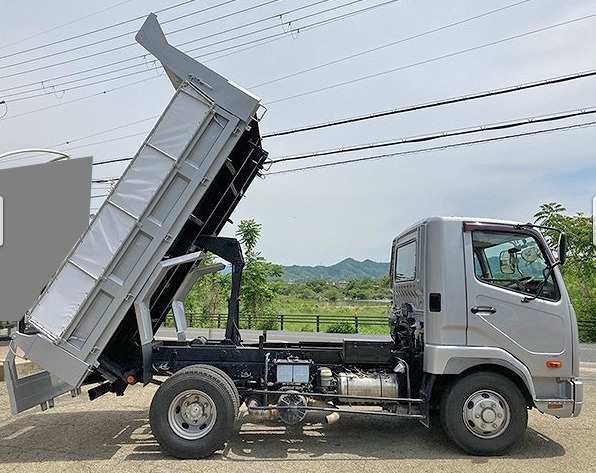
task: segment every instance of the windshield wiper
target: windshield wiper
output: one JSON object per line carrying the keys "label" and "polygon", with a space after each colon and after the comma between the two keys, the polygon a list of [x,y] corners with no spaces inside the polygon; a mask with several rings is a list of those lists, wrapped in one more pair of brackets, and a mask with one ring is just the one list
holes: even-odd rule
{"label": "windshield wiper", "polygon": [[561,264],[561,261],[557,261],[551,265],[546,275],[536,288],[536,292],[533,296],[529,297],[525,297],[520,301],[523,303],[527,303],[534,300],[539,297],[546,283],[549,278],[553,273],[555,267]]}

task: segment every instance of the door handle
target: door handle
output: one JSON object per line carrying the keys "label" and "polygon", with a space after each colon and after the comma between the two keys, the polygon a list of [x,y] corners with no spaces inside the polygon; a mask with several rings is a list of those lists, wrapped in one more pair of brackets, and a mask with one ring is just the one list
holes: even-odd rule
{"label": "door handle", "polygon": [[480,313],[487,314],[494,314],[498,311],[493,307],[487,306],[476,306],[471,309],[471,313],[476,314]]}

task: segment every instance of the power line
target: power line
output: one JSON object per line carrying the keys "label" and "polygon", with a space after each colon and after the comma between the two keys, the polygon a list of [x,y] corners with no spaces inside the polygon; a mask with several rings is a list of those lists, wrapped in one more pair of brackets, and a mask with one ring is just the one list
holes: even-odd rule
{"label": "power line", "polygon": [[[134,157],[118,157],[120,158],[115,158],[103,161],[95,162],[92,163],[92,166],[97,166],[122,162],[131,161]],[[28,156],[17,158],[10,158],[5,160],[5,162],[9,162],[20,161],[25,159],[34,158],[34,152],[27,152]],[[92,182],[102,182],[102,180],[92,180]],[[109,182],[118,178],[117,177],[112,179],[108,179]]]}
{"label": "power line", "polygon": [[475,51],[506,42],[549,30],[581,21],[595,17],[596,14],[591,14],[582,17],[541,28],[528,32],[520,34],[474,47],[439,56],[407,65],[354,79],[298,94],[292,95],[268,102],[264,105],[271,105],[283,102],[289,100],[302,97],[316,93],[333,89],[339,87],[356,83],[365,80],[378,77],[440,60],[453,57],[470,52]]}
{"label": "power line", "polygon": [[[596,121],[584,123],[544,129],[527,132],[469,141],[405,151],[388,153],[351,159],[284,170],[280,171],[266,172],[263,174],[266,176],[299,172],[309,170],[329,167],[367,161],[376,160],[392,157],[409,155],[456,148],[466,146],[496,142],[511,139],[525,137],[570,130],[588,127],[596,125]],[[129,161],[133,159],[126,157],[95,163],[92,165],[98,165],[124,161]],[[106,182],[110,183],[119,180],[118,176],[110,179],[97,180],[91,182]],[[272,164],[277,163],[273,160]]]}
{"label": "power line", "polygon": [[87,59],[114,52],[133,46],[134,46],[134,43],[130,43],[128,44],[108,49],[104,49],[98,52],[93,53],[63,61],[59,62],[54,62],[48,65],[40,66],[26,70],[4,75],[0,77],[1,79],[5,79],[14,77],[51,68],[76,62],[85,59]]}
{"label": "power line", "polygon": [[[387,5],[397,0],[390,0],[384,3],[352,12],[333,18],[314,23],[305,27],[297,28],[273,36],[285,36],[294,32],[303,31],[307,28],[310,29],[341,19],[368,11],[374,8]],[[34,113],[55,107],[65,105],[82,100],[104,94],[127,87],[134,85],[134,83],[130,83],[124,85],[103,91],[66,102],[26,112],[8,117],[6,119],[14,118]],[[120,76],[118,77],[95,82],[75,87],[78,89],[85,87],[107,82],[121,78],[125,76]],[[229,47],[213,52],[215,53],[225,51],[235,48],[236,47]],[[52,91],[59,93],[75,89],[71,88],[69,89],[59,90],[55,89]],[[127,77],[146,72],[148,71],[138,71],[138,72],[125,75]],[[151,77],[137,81],[137,83],[153,79],[155,77]],[[256,42],[254,40],[248,43]]]}
{"label": "power line", "polygon": [[[400,0],[387,0],[385,2],[350,12],[327,19],[322,20],[300,27],[291,27],[291,24],[295,23],[309,17],[315,16],[317,14],[307,15],[300,18],[285,22],[284,24],[288,25],[288,30],[242,43],[206,53],[200,56],[194,56],[194,58],[206,58],[213,55],[233,50],[232,53],[217,56],[210,59],[219,59],[241,51],[266,44],[278,39],[286,37],[289,35],[293,37],[299,33],[323,26],[385,6]],[[196,52],[197,50],[212,46],[219,43],[212,43],[210,45],[199,47],[186,51],[187,53]],[[275,27],[264,28],[257,31],[261,32]],[[230,39],[238,39],[246,35],[241,35]],[[364,0],[356,0],[349,4],[360,2]],[[253,45],[243,49],[238,49],[248,45]],[[331,10],[327,10],[322,13],[324,13]]]}
{"label": "power line", "polygon": [[373,160],[377,160],[392,157],[430,152],[440,150],[444,150],[461,147],[507,140],[524,137],[569,130],[592,126],[596,125],[596,121],[584,123],[527,132],[477,140],[419,149],[357,158],[347,160],[337,161],[330,163],[320,164],[278,171],[268,172],[264,173],[265,176],[284,174],[348,164]]}
{"label": "power line", "polygon": [[130,161],[134,158],[130,157],[119,157],[121,158],[116,158],[108,160],[93,163],[93,166],[97,166],[102,165],[115,163],[122,162]]}
{"label": "power line", "polygon": [[[384,142],[361,145],[343,148],[339,148],[298,155],[286,156],[268,161],[270,165],[291,161],[300,161],[304,159],[316,158],[329,155],[349,153],[392,146],[430,141],[442,138],[448,138],[490,131],[495,131],[548,122],[562,120],[584,115],[591,115],[596,113],[596,107],[591,107],[578,110],[561,112],[557,114],[543,115],[538,117],[526,118],[522,120],[494,123],[487,125],[480,125],[470,128],[444,131],[427,135],[422,135],[410,137]],[[96,163],[93,165],[106,164],[116,162],[125,161],[133,158],[119,158],[119,159]],[[132,135],[124,136],[116,139],[123,139],[138,136],[144,133],[139,133]],[[106,141],[95,143],[93,145],[114,141],[115,140],[106,140]],[[76,149],[82,146],[70,149]]]}
{"label": "power line", "polygon": [[[230,51],[225,54],[220,54],[209,59],[216,60],[234,55],[244,51],[265,45],[286,37],[289,33],[295,39],[295,35],[337,22],[354,16],[359,15],[384,6],[399,0],[389,0],[383,3],[367,7],[344,14],[335,16],[335,17],[313,23],[300,27],[291,28],[283,33],[274,34],[255,40],[246,42],[235,46],[222,49],[204,54],[199,57],[204,58],[223,52]],[[292,23],[298,20],[292,20]]]}
{"label": "power line", "polygon": [[[42,66],[31,68],[26,70],[4,75],[1,78],[5,79],[62,65],[68,64],[82,60],[91,58],[135,46],[134,42],[123,45],[107,49],[59,62],[55,62],[49,65]],[[137,31],[131,31],[105,39],[81,45],[70,49],[64,50],[5,66],[3,68],[8,68],[50,58],[56,56],[75,51],[116,39],[135,33]],[[227,0],[227,1],[214,6],[209,7],[184,15],[168,20],[162,21],[162,25],[219,7],[226,4],[234,2],[239,0]],[[237,12],[230,14],[206,21],[200,24],[205,24],[235,15]],[[127,22],[145,18],[145,16],[141,16]],[[144,55],[141,55],[130,59],[144,58]],[[191,2],[196,0],[189,0],[179,5]],[[271,0],[267,3],[275,2],[280,0]],[[89,33],[86,33],[79,36],[85,36]],[[156,13],[160,13],[159,9]],[[162,12],[167,9],[163,9]]]}
{"label": "power line", "polygon": [[[536,30],[526,33],[501,40],[483,45],[436,58],[431,59],[399,68],[402,69],[413,67],[420,64],[423,64],[447,57],[453,56],[499,43],[524,36],[571,23],[589,18],[596,15],[588,15],[590,16],[583,17]],[[98,95],[105,94],[112,91],[121,89],[129,86],[133,84],[125,84],[125,85],[101,92],[97,94],[92,94],[83,98],[77,99],[61,104],[53,105],[58,106],[92,97]],[[41,110],[45,110],[53,107],[51,106],[36,110],[5,118],[8,119],[33,113]],[[392,72],[396,70],[390,70],[373,76]],[[326,89],[335,87],[346,84],[337,84],[334,86],[327,87]],[[300,28],[296,28],[295,31],[299,30],[304,31],[305,27]],[[148,78],[141,81],[151,80],[153,78]],[[279,101],[288,99],[293,97],[287,97],[289,98],[277,100]],[[364,77],[356,80],[357,81],[365,79]],[[307,93],[313,93],[318,91],[312,91]]]}
{"label": "power line", "polygon": [[7,120],[28,115],[42,111],[71,104],[77,102],[88,99],[90,98],[108,94],[109,93],[115,91],[141,83],[156,78],[155,76],[153,77],[147,78],[128,83],[121,86],[115,87],[111,89],[108,89],[72,100],[63,102],[45,107],[25,112],[15,115],[10,116],[3,119],[3,120]]}
{"label": "power line", "polygon": [[[596,70],[589,70],[534,82],[481,92],[461,97],[449,98],[426,103],[413,105],[391,110],[374,113],[366,115],[346,118],[330,122],[312,125],[304,127],[281,131],[262,135],[263,139],[320,129],[363,121],[397,114],[443,106],[473,100],[512,93],[529,89],[543,87],[585,78],[596,76]],[[147,121],[156,119],[160,116],[154,116],[149,118],[133,122],[72,140],[50,146],[50,148],[66,145],[92,137],[97,136]],[[123,136],[75,147],[68,149],[72,150],[118,140],[139,136],[147,133],[143,132],[132,135]]]}
{"label": "power line", "polygon": [[[280,18],[285,15],[323,3],[330,1],[331,0],[319,0],[319,1],[285,12],[257,20],[226,30],[217,32],[207,36],[201,37],[200,39],[192,40],[180,44],[179,46],[183,46],[197,41],[202,40],[232,31],[266,21],[276,18]],[[267,2],[238,11],[230,15],[225,15],[215,19],[213,21],[226,18],[230,16],[250,11],[274,3],[280,0],[269,0]],[[167,33],[170,35],[189,30],[210,22],[212,21],[206,21],[206,22],[190,25]]]}
{"label": "power line", "polygon": [[330,122],[323,123],[265,134],[261,138],[269,138],[310,131],[342,125],[404,113],[469,101],[484,98],[502,95],[520,91],[552,85],[590,77],[596,76],[596,70],[591,70],[529,83],[462,96],[445,99],[411,106],[354,117],[346,118]]}
{"label": "power line", "polygon": [[[49,65],[37,67],[9,74],[6,74],[0,77],[5,79],[46,69],[52,67],[68,64],[82,60],[91,58],[135,46],[135,42],[123,45],[59,62],[53,63]],[[264,21],[280,17],[289,13],[305,9],[318,4],[327,2],[331,0],[319,0],[319,1],[279,14],[252,22],[248,24],[238,26],[232,29],[188,41],[176,47],[198,42],[211,37],[216,36]],[[166,33],[170,35],[187,29],[194,28],[227,18],[277,2],[280,0],[269,0],[267,2],[214,18],[177,30]],[[131,31],[120,35],[79,46],[68,50],[61,51],[18,63],[6,66],[4,68],[11,67],[51,57],[78,50],[135,33],[135,31]],[[162,25],[224,5],[238,0],[228,0],[228,1],[217,5],[161,22]],[[226,40],[204,46],[208,47],[232,40],[237,38],[233,38]],[[143,58],[143,54],[120,62]],[[115,64],[113,63],[98,67],[108,67]],[[279,25],[270,26],[270,28],[278,27]],[[261,30],[251,33],[252,35]],[[66,76],[60,76],[61,79]]]}
{"label": "power line", "polygon": [[[135,64],[99,74],[95,74],[91,76],[51,85],[52,89],[61,92],[65,92],[103,83],[147,72],[147,70],[121,75],[107,79],[64,89],[62,88],[66,85],[91,79],[139,67],[147,64],[139,63],[141,64]],[[330,1],[331,0],[319,0],[319,1],[275,15],[264,18],[235,27],[228,30],[222,31],[183,43],[178,47],[224,34],[228,32],[233,31],[286,15]],[[218,20],[226,18],[274,3],[280,0],[269,0],[267,2],[215,18],[198,23],[192,25],[169,33],[173,34],[191,28],[195,28]],[[23,97],[19,97],[20,95],[29,94],[36,90],[30,90],[8,94],[4,94],[3,98],[17,97],[12,102],[25,100],[40,97],[47,95],[44,86],[44,82],[49,82],[57,78],[41,81],[42,88],[44,93],[29,95]],[[125,48],[134,45],[131,44],[107,50],[100,53],[96,53],[56,64],[57,65],[72,62],[83,59]],[[119,64],[146,57],[142,55],[101,66],[97,66],[84,72],[90,72],[114,65]],[[18,89],[38,85],[40,82],[34,82],[29,84],[13,87],[9,89],[4,89],[5,91]],[[209,47],[236,39],[239,37],[234,37],[206,45],[198,49]],[[45,68],[41,67],[27,71],[3,76],[6,78]],[[60,76],[59,79],[63,79],[69,76],[78,75],[81,73],[77,72],[71,74]],[[263,30],[248,33],[244,36],[255,34]],[[265,29],[277,28],[279,25],[273,25]],[[97,44],[104,41],[99,41],[88,45]],[[324,11],[315,14],[317,15],[326,12]],[[229,0],[227,3],[238,0]],[[365,0],[356,0],[357,3]],[[201,12],[208,10],[208,8],[200,11]],[[193,15],[200,12],[192,12]]]}
{"label": "power line", "polygon": [[[15,86],[2,89],[3,91],[7,91],[16,90],[29,87],[36,86],[45,82],[49,82],[74,76],[96,71],[102,69],[132,61],[138,59],[142,59],[144,56],[137,56],[117,61],[108,64],[97,66],[87,69],[42,80],[43,81],[37,81]],[[128,68],[136,67],[141,64],[135,64],[126,68],[118,69],[118,71],[127,69]],[[96,76],[96,75],[89,77],[87,77],[80,80],[87,80]],[[33,91],[26,91],[25,93],[35,92]]]}
{"label": "power line", "polygon": [[[52,88],[57,92],[64,92],[83,88],[124,78],[147,72],[148,71],[143,70],[99,81],[95,81],[90,83],[77,86],[65,89],[55,89],[71,83],[78,82],[89,79],[90,78],[79,79],[60,84],[53,85]],[[453,26],[497,12],[526,2],[531,0],[524,0],[524,1],[479,15],[439,28],[408,38],[390,44],[390,45],[405,41]],[[188,53],[240,38],[268,30],[278,26],[275,25],[255,31],[223,40],[186,51]],[[288,24],[337,9],[337,8],[344,7],[364,0],[354,0],[354,1],[339,7],[336,7],[302,17],[298,19],[286,22]],[[376,75],[380,75],[411,67],[443,58],[448,56],[444,56],[442,57],[433,59],[405,67],[384,72]],[[43,96],[47,95],[47,91],[43,93],[14,99],[11,101],[19,101]],[[344,83],[328,87],[324,89],[319,89],[318,91],[325,90],[368,78],[373,76],[367,76],[367,77]],[[100,75],[105,75],[128,69],[141,66],[139,65],[133,65],[102,74]],[[388,4],[397,0],[390,0],[386,2],[362,10],[367,10]],[[295,31],[303,30],[306,28],[311,28],[318,24],[316,23],[300,28],[295,28]],[[226,48],[207,54],[208,55],[217,53],[237,47],[235,46],[230,48]],[[284,36],[288,33],[282,32],[264,39],[280,36]],[[268,103],[270,104],[293,98],[298,96],[293,96]],[[379,49],[375,47],[375,49],[349,57],[349,58],[358,56]],[[32,92],[32,91],[18,93],[9,95],[4,97],[9,97]],[[282,14],[282,15],[297,11],[307,7],[301,7],[303,8],[298,8]],[[234,28],[217,34],[221,34],[238,29]],[[243,26],[246,26],[254,24],[264,20],[259,20],[251,23]],[[185,45],[199,40],[193,40],[182,44]],[[524,35],[531,34],[543,30],[536,30],[536,31],[524,34]],[[457,53],[453,53],[453,55],[469,51],[468,49]],[[303,71],[286,77],[290,77],[307,71]],[[347,59],[345,58],[340,60],[329,63],[327,65]],[[331,20],[324,20],[318,23],[325,23]],[[564,23],[546,28],[551,28],[562,25]],[[307,6],[315,5],[323,2],[321,1]],[[200,39],[205,39],[216,35],[211,35]],[[279,15],[274,15],[276,16],[267,18],[265,20],[276,17]],[[490,44],[478,47],[485,47],[494,43],[490,43]],[[274,82],[284,79],[282,78],[270,82]],[[305,94],[315,93],[316,91],[312,91]],[[259,40],[254,40],[249,42],[249,44],[255,41],[261,41]],[[129,60],[118,61],[121,62],[125,62]],[[353,14],[357,12],[352,12],[349,14]],[[318,66],[316,69],[324,66]],[[579,20],[571,20],[575,22]],[[513,37],[514,38],[520,37],[519,36]],[[506,40],[512,39],[511,37]],[[382,46],[387,47],[388,45]]]}
{"label": "power line", "polygon": [[414,35],[373,48],[354,54],[306,69],[258,84],[251,88],[256,88],[275,83],[304,74],[305,73],[320,69],[343,62],[347,60],[355,58],[393,46],[429,35],[447,29],[464,24],[468,22],[488,16],[502,11],[511,8],[527,3],[534,0],[523,0],[515,3],[477,15],[455,22]]}
{"label": "power line", "polygon": [[[68,84],[96,78],[100,75],[105,75],[138,67],[143,65],[142,63],[128,66],[108,72],[70,81],[52,85],[53,90],[60,88],[59,92],[64,92],[111,81],[147,72],[144,70],[99,81],[94,81],[90,83],[74,87],[63,89],[61,87]],[[264,18],[239,26],[189,41],[177,46],[178,47],[196,42],[243,28],[269,20],[274,19],[330,1],[331,0],[319,0],[319,1],[275,15]],[[8,78],[41,70],[56,66],[63,65],[90,58],[134,46],[134,43],[116,47],[98,52],[52,64],[49,66],[42,66],[2,76],[2,78]],[[270,0],[270,1],[196,24],[168,33],[172,34],[189,28],[193,28],[255,9],[278,1],[280,0]],[[138,59],[143,59],[146,55],[141,55],[100,66],[93,67],[82,72],[77,72],[46,80],[41,82],[43,89],[43,82],[47,82],[97,70]],[[242,37],[253,35],[269,29],[278,28],[278,24],[223,40],[212,43],[193,49],[187,52],[192,52],[197,50],[211,47],[238,39]],[[355,0],[351,2],[332,9],[325,10],[290,21],[285,23],[300,21],[306,18],[322,14],[334,9],[341,8],[345,6],[360,2],[365,0]],[[16,86],[9,89],[3,89],[6,91],[29,87],[40,84],[38,81],[27,84]],[[31,90],[5,95],[3,98],[14,97],[35,92],[35,90]],[[45,93],[18,98],[11,100],[14,102],[48,95]],[[398,0],[389,0],[387,4]],[[224,52],[232,48],[224,48]],[[209,53],[212,54],[222,51],[222,50]],[[288,35],[284,31],[281,35]],[[43,56],[42,59],[50,56]],[[163,25],[168,22],[162,22]],[[61,52],[54,55],[63,53]]]}
{"label": "power line", "polygon": [[[37,37],[73,24],[83,20],[97,15],[131,2],[132,0],[126,0],[115,5],[109,7],[84,16],[55,27],[41,32],[2,46],[0,46],[0,50],[13,46]],[[15,53],[14,55],[26,52],[22,50]],[[47,47],[48,44],[38,47],[40,48]],[[10,56],[3,56],[5,57],[11,57]]]}
{"label": "power line", "polygon": [[[0,56],[0,60],[6,59],[12,57],[30,52],[35,51],[81,38],[92,35],[137,21],[146,17],[146,15],[142,15],[126,20],[122,21],[112,25],[107,26],[83,33],[59,40],[51,42],[27,49],[22,50],[2,56]],[[155,11],[156,14],[162,13],[185,5],[193,2],[196,0],[187,0],[180,3]],[[115,39],[135,32],[133,31],[109,38],[108,40]],[[71,52],[80,48],[73,48],[60,53]],[[12,65],[4,66],[2,67],[10,67],[22,64],[24,63],[17,63]],[[38,60],[50,56],[43,56],[32,60]],[[229,0],[223,4],[235,1],[236,0]],[[219,5],[217,5],[210,8],[215,8]],[[85,45],[80,47],[86,47]]]}
{"label": "power line", "polygon": [[421,135],[384,142],[320,151],[305,154],[288,156],[270,160],[269,163],[274,164],[285,162],[346,153],[398,145],[424,142],[438,139],[490,131],[494,131],[560,120],[571,118],[583,115],[590,115],[596,113],[596,107],[592,107],[583,109],[558,113],[559,114],[545,115],[516,121],[502,122],[477,126],[469,128],[445,131],[426,135]]}
{"label": "power line", "polygon": [[[64,92],[67,90],[73,90],[82,88],[123,78],[132,76],[138,74],[148,72],[146,71],[137,71],[136,73],[132,73],[108,79],[97,81],[91,83],[65,89],[57,90],[56,88],[66,84],[67,83],[58,84],[52,86],[53,91],[60,92]],[[525,2],[519,2],[515,4],[496,10],[468,19],[461,21],[463,22],[468,21],[472,19],[487,15],[519,4]],[[47,95],[47,91],[42,94],[39,94],[31,96],[15,99],[12,101],[24,100],[28,98],[34,98],[43,96]],[[100,75],[104,75],[122,70],[129,69],[135,67],[139,67],[139,65],[133,65],[113,71],[106,73]],[[295,31],[304,30],[304,28],[308,28],[312,27],[316,25],[316,23],[302,28],[296,28]],[[442,27],[436,30],[446,29],[446,28],[462,22],[452,24]],[[390,1],[380,5],[376,5],[372,7],[368,7],[369,9],[372,8],[385,5],[385,4],[390,3],[395,0]],[[315,15],[313,13],[312,15],[308,15],[297,20],[291,20],[296,21]],[[77,79],[79,80],[67,82],[69,83],[82,81],[87,79]],[[330,9],[323,11],[316,14],[320,14],[332,10]],[[217,43],[212,43],[211,45],[203,46],[204,47],[213,46],[213,44],[219,44]],[[299,9],[291,10],[290,12],[296,11],[303,8],[297,8]],[[127,59],[122,61],[117,61],[120,63],[128,61]],[[308,6],[310,6],[323,2],[317,2],[315,3]],[[21,94],[25,93],[29,93],[32,91],[18,93]],[[355,3],[362,0],[358,0],[351,3]],[[288,14],[288,12],[284,12],[282,14]],[[224,51],[229,49],[231,48],[225,48]],[[330,20],[325,20],[322,22],[326,22]],[[286,35],[285,31],[282,35]],[[16,95],[15,93],[10,96]],[[358,12],[352,12],[353,14]],[[423,33],[423,35],[429,33]],[[237,37],[231,39],[237,39]],[[92,69],[98,69],[97,67]],[[194,48],[197,49],[202,49],[200,48]],[[221,50],[216,52],[221,52]],[[289,24],[290,22],[286,22]],[[254,32],[250,34],[254,34]]]}
{"label": "power line", "polygon": [[[288,25],[288,32],[284,32],[280,34],[286,35],[290,30],[291,24],[300,21],[327,13],[359,3],[366,0],[352,0],[352,1],[336,6],[325,9],[318,12],[312,13],[293,20],[289,20],[282,22],[281,26]],[[280,25],[277,24],[266,27],[247,33],[242,34],[223,40],[191,49],[186,51],[187,54],[210,47],[216,46],[223,43],[243,38],[255,34],[264,32],[273,29],[277,29]],[[305,9],[305,7],[301,7],[290,11],[281,15],[276,15],[267,19],[282,17],[286,14],[293,13],[297,11]],[[177,46],[180,47],[196,42],[196,40],[192,40],[181,43]],[[237,30],[239,28],[231,28],[220,33],[223,34]],[[392,3],[399,0],[389,0],[383,3],[385,4]],[[219,33],[205,37],[207,38],[219,35]],[[253,24],[260,23],[260,21],[250,23],[251,27]],[[326,0],[315,3],[317,4],[326,2]]]}
{"label": "power line", "polygon": [[59,94],[63,94],[69,91],[77,90],[89,87],[93,85],[97,85],[134,76],[138,75],[138,74],[151,72],[151,70],[143,70],[120,75],[116,77],[95,81],[91,83],[87,84],[83,84],[76,86],[71,87],[67,89],[56,89],[56,86],[52,86],[50,92],[45,92],[28,96],[22,97],[13,98],[10,102],[12,103],[46,96],[52,93]]}
{"label": "power line", "polygon": [[[63,75],[44,80],[41,83],[55,80],[82,74],[83,73],[91,72],[108,67],[138,59],[142,59],[145,55],[140,55],[106,64],[81,71]],[[197,24],[193,25],[193,27],[202,25],[241,13],[247,11],[247,8],[236,12],[213,19]],[[38,81],[3,89],[5,91],[16,90],[37,85],[41,82]],[[177,20],[206,11],[206,9],[200,10],[168,20],[161,22],[162,25]],[[126,35],[135,33],[135,31],[130,31],[121,35],[109,38],[103,41],[115,39]],[[137,64],[116,70],[119,71],[134,67],[137,67],[142,64]],[[231,0],[215,6],[221,6],[238,0]],[[135,17],[132,21],[140,19],[145,17]],[[24,74],[32,71],[25,71],[16,74]],[[84,47],[95,44],[98,42],[84,45]],[[62,53],[69,52],[73,49],[60,52]],[[36,59],[42,59],[46,57],[44,56]],[[44,68],[34,69],[36,71]],[[86,80],[90,78],[79,79],[82,80]],[[132,42],[131,44],[125,47],[132,46]],[[65,85],[63,83],[57,86]],[[275,2],[279,0],[271,0]],[[182,5],[189,2],[184,2]],[[89,32],[84,35],[90,34]]]}
{"label": "power line", "polygon": [[[379,76],[435,61],[462,54],[483,48],[497,44],[526,36],[579,21],[596,16],[596,14],[591,14],[583,17],[553,25],[510,37],[500,40],[464,50],[459,51],[427,60],[374,74],[319,89],[287,97],[270,102],[267,104],[269,105],[315,93],[354,83],[367,79]],[[78,80],[52,86],[53,90],[57,92],[64,92],[68,90],[75,90],[124,78],[147,72],[147,71],[143,70],[99,81],[95,81],[90,83],[77,86],[65,89],[56,90],[56,87],[60,87],[69,83],[82,81],[88,79],[78,79]],[[262,29],[216,42],[189,50],[188,53],[192,52],[219,44],[237,39],[264,31],[278,26],[276,26],[263,28]],[[355,0],[350,3],[305,16],[298,19],[286,22],[289,24],[293,22],[298,21],[349,5],[363,1],[364,0]],[[474,17],[443,27],[431,31],[440,30],[458,24],[505,9],[526,2],[518,2],[518,3]],[[47,95],[47,92],[40,94],[13,99],[12,101],[19,101],[31,98],[35,98]],[[139,67],[139,65],[133,65],[103,74],[104,75],[135,67]],[[181,44],[184,45],[210,37],[215,35],[211,35],[206,37],[184,43]],[[397,0],[390,0],[380,5],[376,5],[375,7],[382,6]],[[231,49],[232,48],[225,48],[222,50],[216,51],[208,54],[213,54]],[[9,95],[8,97],[32,92],[30,91]],[[296,28],[295,31],[316,25],[316,23],[302,28]],[[292,12],[296,11],[307,7],[303,7],[289,11]],[[221,34],[234,30],[231,29],[217,34]],[[250,26],[263,20],[259,20],[260,21],[249,23]],[[286,35],[285,31],[284,33],[274,35],[272,36]],[[307,6],[311,6],[323,2],[321,1]],[[429,33],[428,32],[420,35],[416,35],[415,38]],[[402,42],[414,37],[399,40]],[[115,50],[111,49],[98,54]],[[119,61],[121,62],[125,62],[129,60]],[[324,23],[329,20],[323,20]],[[88,56],[82,57],[87,59]],[[289,77],[296,75],[295,74],[287,77]],[[275,81],[281,80],[280,78]],[[266,20],[272,17],[264,19]],[[73,60],[66,62],[72,62]],[[10,77],[10,75],[4,77]],[[287,12],[282,14],[287,14]]]}
{"label": "power line", "polygon": [[110,143],[114,141],[142,136],[147,135],[147,134],[146,130],[142,132],[136,133],[109,139],[85,145],[81,145],[74,147],[70,147],[69,146],[68,151],[72,151],[78,149],[90,146],[101,145],[101,144]]}
{"label": "power line", "polygon": [[[140,120],[120,126],[116,127],[106,130],[88,135],[72,140],[65,141],[65,142],[50,146],[52,148],[63,145],[69,145],[73,143],[104,134],[110,132],[122,129],[122,128],[132,126],[159,118],[159,114],[145,119]],[[73,147],[69,149],[74,149]],[[147,133],[143,132],[145,134]]]}

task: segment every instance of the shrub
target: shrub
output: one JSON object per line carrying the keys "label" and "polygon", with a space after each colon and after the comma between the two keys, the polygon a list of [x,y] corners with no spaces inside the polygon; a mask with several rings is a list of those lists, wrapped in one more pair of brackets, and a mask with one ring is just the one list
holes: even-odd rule
{"label": "shrub", "polygon": [[256,327],[259,330],[279,330],[279,325],[277,321],[277,317],[272,316],[259,320]]}
{"label": "shrub", "polygon": [[351,324],[347,322],[339,322],[334,324],[327,327],[326,332],[329,333],[356,333],[355,327]]}

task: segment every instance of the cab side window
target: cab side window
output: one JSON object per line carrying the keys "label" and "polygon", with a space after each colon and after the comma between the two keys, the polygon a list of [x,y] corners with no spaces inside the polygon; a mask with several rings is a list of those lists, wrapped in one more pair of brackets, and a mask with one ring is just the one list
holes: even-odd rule
{"label": "cab side window", "polygon": [[559,291],[552,274],[549,274],[549,267],[548,262],[537,240],[531,235],[521,233],[488,231],[474,231],[472,235],[474,258],[474,270],[476,278],[482,282],[501,287],[514,291],[551,300],[559,300]]}
{"label": "cab side window", "polygon": [[401,246],[396,249],[396,259],[394,271],[394,281],[397,282],[414,281],[416,278],[416,240],[407,243]]}

